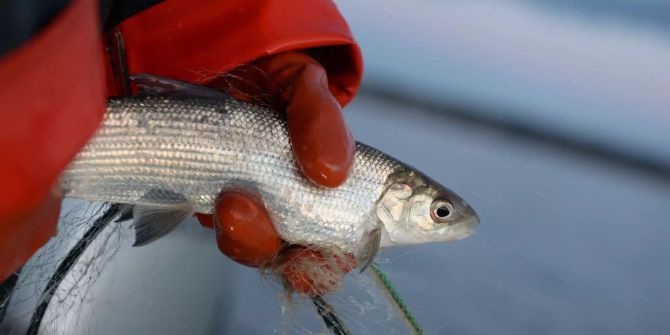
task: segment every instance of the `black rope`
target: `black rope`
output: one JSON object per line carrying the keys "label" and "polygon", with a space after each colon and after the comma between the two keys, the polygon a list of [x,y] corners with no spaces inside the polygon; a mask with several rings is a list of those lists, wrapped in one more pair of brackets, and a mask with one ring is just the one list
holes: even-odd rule
{"label": "black rope", "polygon": [[95,220],[91,227],[87,230],[83,236],[72,249],[68,252],[67,256],[63,259],[54,273],[51,277],[41,297],[41,302],[37,307],[31,318],[30,325],[26,333],[28,335],[35,335],[38,333],[43,317],[56,290],[62,281],[73,267],[88,247],[103,229],[116,217],[120,210],[121,205],[117,204],[112,204],[102,215]]}
{"label": "black rope", "polygon": [[334,308],[320,295],[312,296],[312,301],[316,307],[318,313],[322,318],[326,326],[329,328],[333,335],[348,335],[349,333],[345,327],[343,323],[334,312]]}

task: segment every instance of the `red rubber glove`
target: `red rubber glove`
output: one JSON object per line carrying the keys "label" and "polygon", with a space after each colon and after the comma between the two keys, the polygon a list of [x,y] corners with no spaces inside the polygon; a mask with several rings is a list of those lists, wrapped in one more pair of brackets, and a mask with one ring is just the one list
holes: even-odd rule
{"label": "red rubber glove", "polygon": [[305,54],[294,52],[287,52],[259,61],[256,65],[267,74],[270,84],[270,91],[275,100],[275,107],[285,107],[292,147],[302,171],[311,181],[326,187],[337,187],[345,181],[352,167],[354,155],[354,140],[346,124],[339,104],[329,89],[326,72],[320,64]]}
{"label": "red rubber glove", "polygon": [[239,192],[224,192],[218,199],[215,210],[217,219],[215,224],[212,220],[212,216],[208,215],[198,214],[198,218],[203,225],[215,229],[217,244],[221,252],[239,263],[253,267],[262,267],[269,264],[283,246],[283,242],[275,230],[273,225],[264,208],[257,200],[250,196]]}
{"label": "red rubber glove", "polygon": [[212,81],[210,85],[243,100],[260,103],[268,103],[274,106],[277,110],[286,112],[291,143],[299,165],[305,176],[315,183],[325,187],[337,187],[346,180],[353,164],[354,150],[354,140],[343,118],[341,107],[329,89],[326,71],[316,60],[301,52],[286,52],[258,60],[250,66],[242,66],[234,70],[229,74]]}
{"label": "red rubber glove", "polygon": [[[337,187],[347,179],[353,163],[354,140],[344,121],[341,108],[329,89],[325,70],[318,62],[304,53],[294,52],[285,52],[258,61],[248,67],[214,81],[211,85],[242,99],[254,101],[263,96],[270,96],[272,104],[279,110],[285,110],[293,150],[299,165],[305,176],[315,183],[325,187]],[[197,215],[202,224],[217,229],[217,243],[221,252],[242,264],[255,267],[266,265],[281,251],[283,243],[277,234],[263,205],[251,196],[236,192],[223,192],[216,206],[214,225],[210,216]],[[296,265],[307,260],[318,261],[323,259],[317,251],[297,253],[291,248],[282,267],[285,279],[298,291],[307,293],[307,283],[316,283],[311,274],[302,272]],[[351,270],[348,265],[341,266],[343,274]],[[326,289],[319,287],[319,292]]]}

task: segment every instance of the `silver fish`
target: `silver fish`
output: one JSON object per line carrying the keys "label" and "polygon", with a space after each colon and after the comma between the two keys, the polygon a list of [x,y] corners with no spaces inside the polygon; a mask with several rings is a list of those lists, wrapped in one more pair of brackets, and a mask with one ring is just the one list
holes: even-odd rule
{"label": "silver fish", "polygon": [[95,135],[61,176],[63,196],[93,201],[101,201],[134,205],[132,215],[135,221],[136,245],[143,245],[158,239],[195,212],[212,214],[217,196],[224,190],[241,190],[255,194],[264,203],[280,236],[289,243],[308,245],[356,255],[360,264],[370,262],[380,247],[463,239],[472,234],[479,220],[474,210],[456,194],[412,168],[363,143],[357,143],[353,168],[349,178],[341,187],[330,189],[314,185],[303,176],[294,158],[285,119],[272,109],[236,100],[219,92],[174,80],[139,74],[134,79],[143,92],[155,95],[114,98],[110,100],[101,126]]}

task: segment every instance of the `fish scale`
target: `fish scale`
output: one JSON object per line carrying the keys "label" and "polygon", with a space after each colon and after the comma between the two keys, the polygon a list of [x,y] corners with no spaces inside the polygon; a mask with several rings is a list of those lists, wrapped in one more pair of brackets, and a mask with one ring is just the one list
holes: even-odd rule
{"label": "fish scale", "polygon": [[[340,188],[328,189],[312,184],[302,175],[293,156],[285,119],[271,109],[231,99],[187,98],[146,96],[117,98],[110,100],[103,122],[97,133],[77,156],[60,178],[64,196],[88,200],[150,205],[166,205],[184,199],[193,204],[197,212],[211,214],[217,197],[222,189],[239,188],[258,194],[263,201],[280,235],[290,243],[315,245],[355,253],[365,233],[374,228],[378,221],[371,218],[377,201],[382,194],[389,175],[405,167],[398,161],[364,144],[357,143],[353,168],[349,179]],[[156,190],[164,190],[169,192],[151,192]]]}

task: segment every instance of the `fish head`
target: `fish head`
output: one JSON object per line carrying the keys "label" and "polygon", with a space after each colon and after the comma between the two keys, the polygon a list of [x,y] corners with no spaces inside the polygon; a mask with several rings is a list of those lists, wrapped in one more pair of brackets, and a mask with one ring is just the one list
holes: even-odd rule
{"label": "fish head", "polygon": [[376,214],[383,227],[381,246],[408,245],[435,242],[443,242],[463,239],[471,235],[479,222],[478,214],[464,200],[452,191],[422,174],[413,170],[404,169],[390,175],[387,179],[386,187],[376,206]]}

